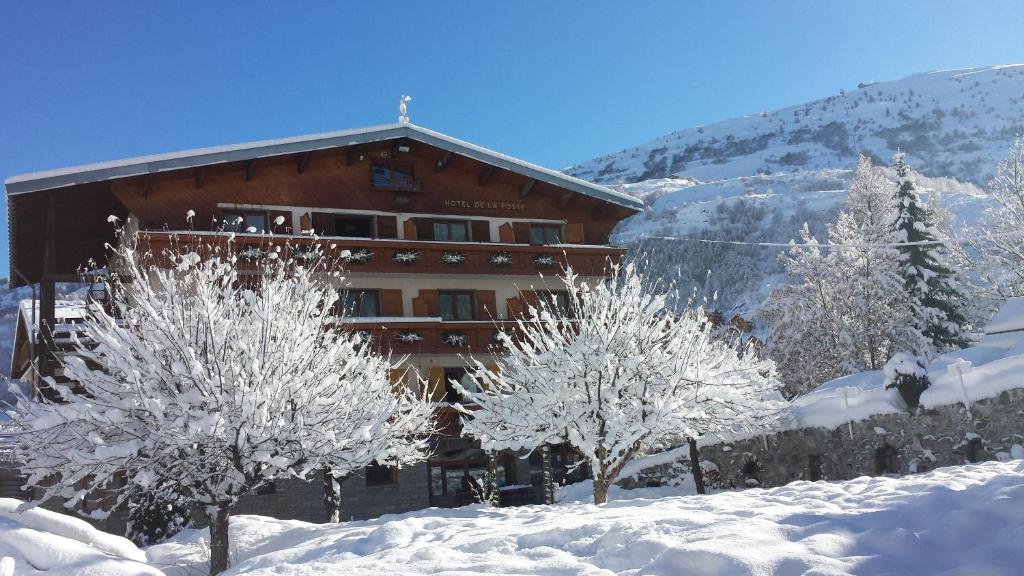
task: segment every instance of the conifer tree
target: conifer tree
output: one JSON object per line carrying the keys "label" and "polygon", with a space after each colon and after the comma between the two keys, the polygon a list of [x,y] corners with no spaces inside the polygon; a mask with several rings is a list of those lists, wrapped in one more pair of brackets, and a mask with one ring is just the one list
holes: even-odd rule
{"label": "conifer tree", "polygon": [[960,347],[968,344],[963,331],[966,321],[963,311],[965,300],[954,271],[949,263],[949,250],[940,243],[941,236],[935,225],[934,213],[921,199],[911,178],[910,169],[902,153],[897,153],[894,158],[894,167],[897,179],[896,202],[896,225],[898,242],[908,244],[900,247],[903,261],[902,271],[906,289],[915,307],[914,316],[920,330],[930,341],[936,350],[941,350]]}

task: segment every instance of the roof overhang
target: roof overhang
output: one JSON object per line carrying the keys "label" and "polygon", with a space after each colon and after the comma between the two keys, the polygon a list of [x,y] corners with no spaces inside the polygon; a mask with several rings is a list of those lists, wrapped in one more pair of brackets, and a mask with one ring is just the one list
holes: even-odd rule
{"label": "roof overhang", "polygon": [[400,123],[358,129],[200,149],[128,159],[27,174],[8,178],[5,185],[9,197],[66,187],[183,169],[334,148],[405,138],[433,146],[581,194],[637,211],[642,209],[643,203],[638,199],[624,193],[533,164],[409,123]]}

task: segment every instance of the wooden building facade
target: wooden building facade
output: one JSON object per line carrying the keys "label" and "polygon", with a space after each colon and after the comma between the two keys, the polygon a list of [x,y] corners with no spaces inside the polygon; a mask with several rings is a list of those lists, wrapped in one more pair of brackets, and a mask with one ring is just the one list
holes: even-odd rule
{"label": "wooden building facade", "polygon": [[[601,277],[608,262],[621,258],[622,250],[607,244],[614,225],[643,207],[638,199],[549,170],[405,122],[355,130],[197,150],[19,176],[7,180],[12,286],[39,284],[39,302],[16,343],[14,376],[33,380],[32,355],[41,374],[53,374],[55,367],[48,331],[58,324],[54,283],[79,280],[78,271],[89,260],[103,265],[107,256],[105,245],[116,240],[108,216],[134,222],[156,248],[176,235],[205,235],[213,242],[226,240],[225,223],[242,247],[250,239],[254,247],[270,232],[296,246],[321,240],[352,252],[344,273],[348,286],[342,293],[343,322],[371,334],[377,347],[410,359],[393,377],[415,384],[414,372],[431,382],[440,415],[458,397],[450,383],[464,375],[466,355],[481,357],[494,353],[495,334],[506,321],[540,298],[560,298],[550,280],[565,263],[587,277]],[[465,483],[476,464],[473,448],[454,434],[439,444],[439,456],[421,468],[428,493],[406,506],[459,504],[465,499]],[[364,477],[366,489],[398,481],[395,473],[370,469]],[[519,462],[502,462],[509,484],[526,484]],[[355,518],[376,515],[372,509],[345,513]]]}

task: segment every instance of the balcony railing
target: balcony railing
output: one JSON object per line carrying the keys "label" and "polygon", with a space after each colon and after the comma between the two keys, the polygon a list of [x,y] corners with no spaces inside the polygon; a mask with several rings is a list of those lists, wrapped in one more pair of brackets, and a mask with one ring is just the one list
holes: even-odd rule
{"label": "balcony railing", "polygon": [[[602,276],[610,262],[618,262],[625,250],[620,248],[598,245],[551,245],[539,246],[519,244],[367,239],[359,238],[313,238],[305,236],[272,236],[236,234],[234,238],[238,254],[254,261],[264,256],[270,244],[282,247],[281,257],[290,257],[298,254],[315,244],[320,244],[327,255],[337,255],[346,249],[352,256],[343,261],[349,273],[410,273],[532,275],[559,271],[567,264],[583,276]],[[227,243],[228,235],[223,233],[148,231],[141,234],[156,255],[169,246],[176,235],[179,243],[201,242],[214,245]]]}
{"label": "balcony railing", "polygon": [[362,333],[369,338],[375,349],[397,355],[412,354],[484,354],[492,350],[501,350],[501,345],[498,339],[499,331],[515,332],[515,321],[443,321],[439,318],[383,318],[379,319],[359,318],[340,321],[339,326]]}

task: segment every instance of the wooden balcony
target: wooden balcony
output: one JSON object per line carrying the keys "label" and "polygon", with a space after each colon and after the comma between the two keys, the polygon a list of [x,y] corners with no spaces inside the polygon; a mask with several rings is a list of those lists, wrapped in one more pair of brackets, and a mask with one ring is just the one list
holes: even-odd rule
{"label": "wooden balcony", "polygon": [[[281,247],[281,256],[288,258],[314,244],[320,244],[328,256],[336,256],[346,249],[354,256],[344,261],[347,273],[416,273],[532,276],[537,274],[559,272],[566,264],[583,276],[603,276],[609,262],[618,262],[624,253],[622,248],[599,245],[555,245],[537,246],[522,244],[365,239],[359,238],[314,238],[302,236],[236,234],[234,240],[239,253],[250,253],[256,259],[273,245]],[[144,243],[156,254],[169,247],[176,236],[179,245],[199,242],[210,245],[224,245],[229,234],[206,232],[145,231],[140,234]]]}
{"label": "wooden balcony", "polygon": [[442,321],[438,318],[381,318],[380,320],[356,319],[338,323],[340,327],[365,333],[378,350],[398,356],[409,354],[475,354],[483,362],[490,351],[501,350],[497,337],[498,330],[515,331],[515,322],[507,321]]}

